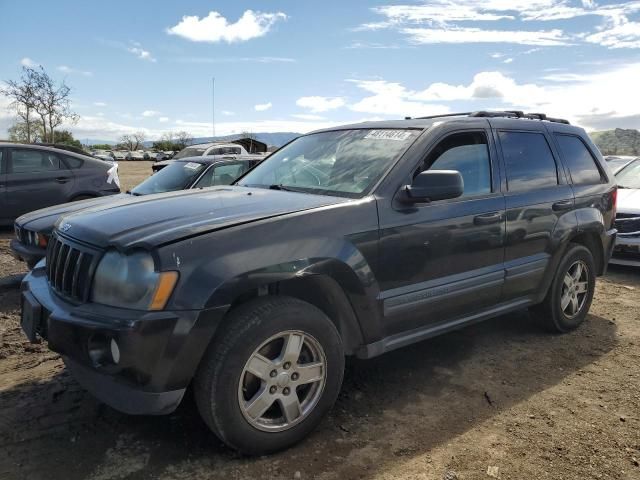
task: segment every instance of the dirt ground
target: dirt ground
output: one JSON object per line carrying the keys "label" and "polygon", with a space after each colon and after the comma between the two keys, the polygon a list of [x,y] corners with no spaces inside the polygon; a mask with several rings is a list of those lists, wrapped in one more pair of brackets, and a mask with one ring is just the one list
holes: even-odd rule
{"label": "dirt ground", "polygon": [[[332,413],[309,439],[291,450],[269,457],[245,458],[224,447],[199,419],[192,399],[188,396],[176,413],[163,417],[130,417],[99,403],[83,390],[66,371],[60,359],[43,345],[29,345],[19,328],[19,294],[16,289],[0,291],[0,479],[252,479],[492,479],[640,479],[640,270],[611,268],[607,276],[599,280],[596,295],[588,320],[579,330],[565,336],[542,333],[525,311],[505,316],[397,351],[370,361],[349,361],[341,395]],[[148,162],[121,162],[122,189],[131,187],[149,171]],[[7,254],[9,232],[0,233],[0,278],[25,269]]]}

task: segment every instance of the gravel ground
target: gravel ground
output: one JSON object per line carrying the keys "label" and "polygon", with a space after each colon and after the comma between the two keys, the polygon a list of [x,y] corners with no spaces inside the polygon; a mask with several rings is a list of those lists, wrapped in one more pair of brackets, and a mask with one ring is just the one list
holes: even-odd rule
{"label": "gravel ground", "polygon": [[[640,479],[640,270],[613,268],[599,281],[589,320],[578,330],[568,335],[543,334],[525,311],[504,316],[367,361],[349,361],[341,395],[332,413],[309,439],[289,451],[268,457],[244,458],[225,448],[204,426],[189,395],[175,414],[162,417],[130,417],[117,412],[91,398],[68,374],[58,356],[41,344],[30,345],[19,330],[19,295],[17,290],[0,290],[0,479],[214,479],[463,479]],[[9,231],[0,235],[0,278],[25,270],[7,254]],[[129,169],[142,176],[142,162],[121,163],[121,173],[128,188],[139,181],[126,178]]]}

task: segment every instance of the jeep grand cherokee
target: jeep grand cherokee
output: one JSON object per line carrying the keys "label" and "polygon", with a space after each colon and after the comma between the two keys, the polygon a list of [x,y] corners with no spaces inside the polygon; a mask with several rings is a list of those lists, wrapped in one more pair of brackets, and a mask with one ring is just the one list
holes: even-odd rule
{"label": "jeep grand cherokee", "polygon": [[591,304],[596,276],[604,273],[615,239],[616,186],[601,156],[584,131],[561,120],[519,112],[477,112],[472,114],[358,124],[314,132],[293,140],[231,186],[142,198],[114,207],[98,207],[59,219],[45,258],[25,279],[22,286],[22,326],[31,341],[41,337],[60,355],[79,382],[106,404],[129,414],[166,414],[177,408],[188,386],[192,386],[200,413],[210,428],[228,445],[248,454],[262,454],[292,446],[312,431],[333,405],[342,383],[345,355],[367,358],[491,317],[529,306],[544,326],[559,333],[574,329],[583,322]]}

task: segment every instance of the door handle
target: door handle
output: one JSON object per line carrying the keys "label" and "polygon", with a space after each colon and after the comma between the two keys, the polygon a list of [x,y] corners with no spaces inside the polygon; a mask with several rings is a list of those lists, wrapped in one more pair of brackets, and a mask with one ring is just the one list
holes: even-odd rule
{"label": "door handle", "polygon": [[59,177],[55,179],[56,181],[57,182],[63,184],[68,182],[69,180],[69,178],[67,177]]}
{"label": "door handle", "polygon": [[502,220],[502,212],[494,212],[491,213],[480,215],[474,217],[474,225],[485,225],[497,223]]}
{"label": "door handle", "polygon": [[552,208],[555,211],[560,211],[572,209],[574,205],[572,200],[563,200],[553,203]]}

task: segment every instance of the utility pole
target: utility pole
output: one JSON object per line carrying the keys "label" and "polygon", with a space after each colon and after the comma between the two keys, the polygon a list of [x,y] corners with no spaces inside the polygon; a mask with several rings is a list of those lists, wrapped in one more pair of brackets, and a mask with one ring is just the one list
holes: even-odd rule
{"label": "utility pole", "polygon": [[215,77],[212,77],[212,133],[213,139],[211,140],[215,139]]}

